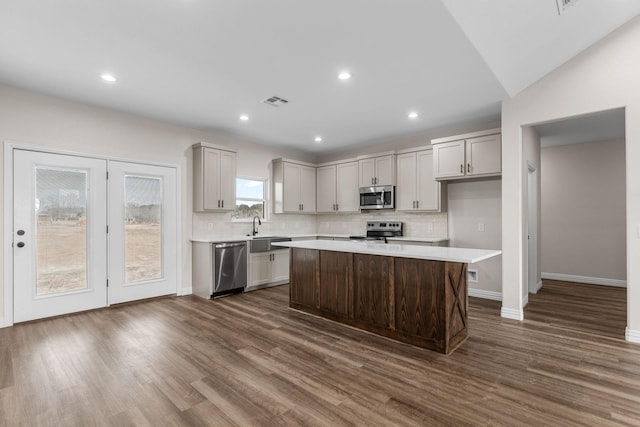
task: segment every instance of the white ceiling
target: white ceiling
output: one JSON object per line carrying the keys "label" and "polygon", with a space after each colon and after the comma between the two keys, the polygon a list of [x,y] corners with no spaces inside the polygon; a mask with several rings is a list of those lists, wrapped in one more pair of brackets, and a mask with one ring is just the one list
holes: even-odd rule
{"label": "white ceiling", "polygon": [[[555,0],[336,0],[310,1],[288,0],[159,0],[144,2],[125,0],[0,0],[0,82],[78,101],[137,114],[203,130],[221,131],[266,144],[292,147],[311,152],[328,152],[449,126],[465,126],[499,120],[501,100],[515,94],[640,13],[639,0],[580,0],[559,17]],[[291,101],[278,109],[260,102],[274,94]],[[119,78],[115,84],[104,83],[99,76],[107,71]],[[346,68],[354,75],[350,81],[338,81],[337,74]],[[407,113],[416,110],[420,117],[408,120]],[[238,119],[241,113],[251,117],[246,123]],[[324,138],[322,144],[312,141],[318,134]]]}

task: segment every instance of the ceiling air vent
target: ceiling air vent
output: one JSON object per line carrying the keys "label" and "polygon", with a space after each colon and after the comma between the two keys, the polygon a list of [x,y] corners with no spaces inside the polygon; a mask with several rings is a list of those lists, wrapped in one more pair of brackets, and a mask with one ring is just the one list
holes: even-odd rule
{"label": "ceiling air vent", "polygon": [[285,99],[281,98],[277,96],[273,96],[269,98],[268,98],[263,101],[266,104],[276,107],[278,107],[286,105],[289,101]]}
{"label": "ceiling air vent", "polygon": [[575,4],[579,0],[555,0],[557,1],[558,13],[561,15],[564,11],[565,13],[566,9]]}

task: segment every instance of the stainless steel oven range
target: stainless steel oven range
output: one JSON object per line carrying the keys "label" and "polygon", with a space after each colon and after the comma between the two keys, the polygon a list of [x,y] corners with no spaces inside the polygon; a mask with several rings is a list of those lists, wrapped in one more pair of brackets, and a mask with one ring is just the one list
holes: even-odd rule
{"label": "stainless steel oven range", "polygon": [[378,241],[386,243],[388,237],[399,237],[403,236],[403,223],[399,221],[368,221],[366,228],[366,235],[360,236],[350,236],[350,240],[357,240]]}

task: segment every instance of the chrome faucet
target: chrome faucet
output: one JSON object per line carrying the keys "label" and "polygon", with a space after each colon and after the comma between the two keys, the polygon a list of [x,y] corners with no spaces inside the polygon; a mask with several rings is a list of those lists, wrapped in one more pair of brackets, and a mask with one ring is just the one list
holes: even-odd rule
{"label": "chrome faucet", "polygon": [[252,226],[252,236],[254,236],[259,233],[258,232],[256,228],[255,220],[257,219],[258,221],[258,225],[261,225],[261,221],[259,216],[255,216],[253,217]]}

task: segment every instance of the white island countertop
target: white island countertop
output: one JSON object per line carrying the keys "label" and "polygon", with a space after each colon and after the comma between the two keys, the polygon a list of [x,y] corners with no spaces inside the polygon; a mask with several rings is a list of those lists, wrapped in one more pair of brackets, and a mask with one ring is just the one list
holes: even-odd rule
{"label": "white island countertop", "polygon": [[356,253],[396,257],[421,259],[438,261],[459,262],[472,264],[484,260],[500,255],[502,252],[498,250],[446,247],[422,246],[397,244],[373,243],[366,241],[339,241],[317,240],[307,240],[303,241],[279,242],[271,244],[274,246],[331,251]]}
{"label": "white island countertop", "polygon": [[[241,241],[248,241],[253,239],[253,236],[241,235],[232,235],[230,236],[221,236],[206,238],[193,237],[190,239],[192,242],[211,243],[236,242]],[[316,239],[328,238],[329,239],[349,239],[350,235],[341,234],[319,233],[295,234],[277,233],[276,236],[289,237],[293,239],[309,238]],[[404,242],[434,243],[445,242],[449,240],[447,237],[410,237],[404,236],[402,237],[388,237],[387,240],[391,242]],[[260,234],[256,236],[256,238],[267,237],[272,237],[275,236],[270,234],[264,235]]]}

